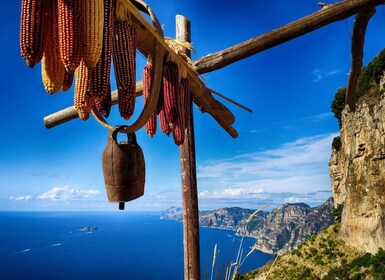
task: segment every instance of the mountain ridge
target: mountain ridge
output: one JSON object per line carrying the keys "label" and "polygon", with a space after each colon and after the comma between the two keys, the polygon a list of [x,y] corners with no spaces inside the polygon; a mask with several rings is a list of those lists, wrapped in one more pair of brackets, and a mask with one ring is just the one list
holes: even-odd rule
{"label": "mountain ridge", "polygon": [[[256,210],[237,207],[229,207],[208,211],[199,211],[199,220],[200,226],[206,227],[210,227],[235,231],[237,234],[255,238],[256,240],[255,248],[261,251],[272,254],[282,254],[289,251],[304,242],[314,234],[330,226],[333,222],[332,210],[334,207],[333,199],[331,197],[322,204],[316,207],[311,207],[304,203],[288,203],[275,208],[271,212],[263,211],[258,212],[247,224],[248,219]],[[171,207],[160,213],[160,219],[169,219],[179,221],[183,221],[182,208]]]}

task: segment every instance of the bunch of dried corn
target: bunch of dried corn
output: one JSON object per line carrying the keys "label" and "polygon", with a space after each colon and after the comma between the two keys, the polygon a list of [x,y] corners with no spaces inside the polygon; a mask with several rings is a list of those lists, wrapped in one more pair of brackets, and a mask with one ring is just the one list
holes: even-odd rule
{"label": "bunch of dried corn", "polygon": [[180,77],[180,72],[176,63],[170,60],[165,63],[163,68],[162,79],[162,87],[158,102],[158,107],[160,104],[159,117],[161,130],[167,135],[172,133],[175,144],[179,146],[179,145],[183,144],[185,135],[185,128],[187,127],[190,116],[191,108],[191,98],[189,84],[187,78]]}
{"label": "bunch of dried corn", "polygon": [[111,94],[110,77],[111,59],[113,57],[119,96],[119,110],[123,118],[129,119],[134,111],[136,92],[136,29],[131,23],[130,15],[122,0],[97,0],[93,1],[61,0],[22,0],[20,28],[20,46],[21,54],[28,66],[32,67],[42,59],[42,78],[45,89],[49,93],[54,93],[60,90],[66,91],[71,88],[74,76],[76,76],[75,86],[74,103],[80,118],[84,120],[88,118],[94,104],[101,114],[108,118],[111,105]]}

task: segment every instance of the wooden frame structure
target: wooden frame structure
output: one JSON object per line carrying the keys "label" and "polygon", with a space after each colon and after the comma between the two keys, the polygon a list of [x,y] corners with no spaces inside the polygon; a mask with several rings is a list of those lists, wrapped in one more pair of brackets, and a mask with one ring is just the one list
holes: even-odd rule
{"label": "wooden frame structure", "polygon": [[[375,7],[385,3],[385,0],[345,0],[332,4],[325,5],[318,11],[274,30],[223,50],[210,54],[195,61],[192,69],[183,61],[188,73],[188,78],[192,86],[193,102],[199,107],[202,112],[208,112],[229,135],[237,138],[237,132],[232,126],[235,120],[234,115],[223,105],[214,98],[211,93],[197,77],[195,72],[202,74],[222,68],[230,64],[278,45],[313,31],[336,21],[342,20],[356,14],[352,40],[352,60],[346,95],[346,103],[353,112],[355,108],[355,98],[354,94],[357,80],[362,68],[363,49],[365,33],[368,22],[375,11]],[[199,228],[198,205],[197,191],[193,115],[186,131],[186,140],[180,149],[183,204],[184,236],[184,271],[185,279],[200,279]],[[156,33],[153,28],[138,15],[134,13],[134,22],[138,27],[138,49],[145,55],[154,55],[154,42],[159,41],[165,47],[164,54],[178,57]],[[77,118],[77,112],[72,106],[44,118],[44,123],[47,129]],[[184,41],[190,41],[190,22],[182,16],[177,16],[177,39]],[[137,96],[142,94],[142,83],[137,82]],[[112,96],[113,104],[117,104],[117,92],[115,91]],[[127,0],[128,6],[133,5]]]}

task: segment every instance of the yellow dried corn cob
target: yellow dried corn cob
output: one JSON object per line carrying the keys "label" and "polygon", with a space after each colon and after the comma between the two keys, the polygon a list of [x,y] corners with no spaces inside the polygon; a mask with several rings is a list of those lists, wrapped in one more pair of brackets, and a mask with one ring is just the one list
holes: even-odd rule
{"label": "yellow dried corn cob", "polygon": [[[146,104],[147,100],[149,97],[151,85],[151,80],[152,64],[151,62],[147,62],[144,68],[143,73],[142,82],[143,80],[143,101],[144,105]],[[148,135],[149,134],[152,138],[156,133],[157,123],[157,119],[156,108],[155,110],[148,121],[145,125],[145,129]]]}
{"label": "yellow dried corn cob", "polygon": [[91,71],[85,64],[82,59],[79,66],[75,71],[75,81],[74,104],[76,110],[77,110],[79,117],[83,120],[87,120],[92,109],[93,105],[93,99],[91,94],[89,90],[90,72]]}
{"label": "yellow dried corn cob", "polygon": [[61,90],[64,91],[68,91],[71,87],[73,82],[74,74],[73,72],[69,72],[65,71],[64,79],[62,85]]}
{"label": "yellow dried corn cob", "polygon": [[58,33],[57,2],[56,0],[51,0],[49,6],[49,10],[47,15],[48,19],[47,36],[45,44],[43,57],[41,67],[42,65],[42,79],[45,89],[48,93],[52,94],[60,90],[62,86],[64,79],[66,71],[62,62],[60,58],[59,45]]}
{"label": "yellow dried corn cob", "polygon": [[20,49],[21,55],[26,62],[29,67],[32,67],[42,59],[43,54],[46,35],[47,21],[47,11],[50,0],[23,0],[21,8],[20,29]]}
{"label": "yellow dried corn cob", "polygon": [[167,122],[173,130],[177,116],[177,99],[176,99],[178,88],[178,80],[179,82],[178,73],[178,67],[176,63],[172,61],[167,61],[164,66],[162,74],[163,90],[163,104],[165,116]]}
{"label": "yellow dried corn cob", "polygon": [[101,55],[99,60],[94,68],[93,68],[91,76],[90,89],[94,97],[105,95],[110,87],[110,73],[111,61],[113,33],[114,10],[113,0],[104,0],[104,22],[103,39],[103,43]]}
{"label": "yellow dried corn cob", "polygon": [[136,52],[136,31],[134,27],[129,24],[128,20],[122,21],[115,18],[114,25],[113,48],[113,54],[112,54],[116,80],[118,89],[118,99],[120,115],[127,120],[131,117],[134,112],[136,93],[136,64],[135,60]]}
{"label": "yellow dried corn cob", "polygon": [[86,64],[89,68],[93,69],[98,61],[101,55],[103,42],[103,36],[104,14],[104,0],[89,0],[84,2],[84,60]]}
{"label": "yellow dried corn cob", "polygon": [[63,64],[68,72],[74,72],[79,65],[83,57],[84,41],[84,7],[85,1],[69,0],[58,0],[58,18],[60,53]]}

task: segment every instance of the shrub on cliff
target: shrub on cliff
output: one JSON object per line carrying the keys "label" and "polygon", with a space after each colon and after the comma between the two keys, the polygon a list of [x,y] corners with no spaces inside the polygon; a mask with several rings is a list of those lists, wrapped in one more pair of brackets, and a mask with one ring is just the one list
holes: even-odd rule
{"label": "shrub on cliff", "polygon": [[335,118],[337,118],[339,125],[340,128],[341,126],[341,114],[344,108],[345,104],[346,87],[342,87],[344,88],[339,88],[335,94],[334,98],[331,105],[331,109],[334,114]]}
{"label": "shrub on cliff", "polygon": [[[359,77],[358,76],[356,91],[355,90],[356,102],[361,97],[368,93],[373,86],[378,86],[380,82],[381,78],[384,74],[385,68],[385,48],[365,67],[363,68]],[[338,89],[336,93],[332,102],[331,109],[338,121],[341,128],[341,114],[345,104],[346,87]]]}

